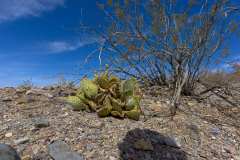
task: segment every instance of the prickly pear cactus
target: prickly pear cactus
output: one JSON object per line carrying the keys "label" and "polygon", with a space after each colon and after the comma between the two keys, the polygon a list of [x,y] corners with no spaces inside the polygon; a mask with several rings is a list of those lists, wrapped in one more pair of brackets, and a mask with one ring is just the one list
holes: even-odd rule
{"label": "prickly pear cactus", "polygon": [[99,117],[103,117],[112,116],[118,118],[127,118],[135,120],[139,120],[141,114],[140,103],[141,97],[139,94],[139,87],[136,79],[132,78],[127,80],[121,80],[117,77],[109,73],[108,69],[107,71],[95,76],[92,80],[85,78],[81,81],[80,86],[77,91],[75,96],[69,96],[66,101],[71,104],[74,110],[83,110],[92,111],[97,113]]}
{"label": "prickly pear cactus", "polygon": [[83,102],[79,97],[75,96],[69,96],[67,99],[67,101],[71,106],[72,104],[73,110],[79,110],[77,111],[81,110],[85,110],[87,106],[84,102],[83,104]]}
{"label": "prickly pear cactus", "polygon": [[140,104],[140,97],[135,96],[131,96],[127,98],[126,102],[126,106],[125,107],[127,111],[133,110],[134,108],[139,106]]}
{"label": "prickly pear cactus", "polygon": [[137,85],[137,80],[133,78],[131,78],[131,79],[123,81],[121,84],[120,89],[121,94],[124,98],[126,97],[133,96],[135,91],[138,86]]}
{"label": "prickly pear cactus", "polygon": [[85,96],[91,99],[93,99],[98,93],[98,87],[95,83],[90,80],[86,78],[84,78],[81,82],[80,87],[80,91],[85,94]]}

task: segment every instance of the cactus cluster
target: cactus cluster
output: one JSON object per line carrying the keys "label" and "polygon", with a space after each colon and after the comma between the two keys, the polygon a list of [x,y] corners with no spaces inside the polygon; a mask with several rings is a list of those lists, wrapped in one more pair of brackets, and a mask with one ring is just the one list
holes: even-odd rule
{"label": "cactus cluster", "polygon": [[126,117],[130,119],[139,120],[140,114],[141,114],[140,103],[141,97],[139,93],[139,88],[136,79],[132,78],[127,80],[121,80],[107,71],[97,75],[92,80],[85,78],[81,80],[80,85],[76,93],[76,96],[71,96],[67,97],[67,102],[71,104],[74,110],[84,110],[97,112],[97,114],[101,117],[111,116],[119,118],[124,118]]}

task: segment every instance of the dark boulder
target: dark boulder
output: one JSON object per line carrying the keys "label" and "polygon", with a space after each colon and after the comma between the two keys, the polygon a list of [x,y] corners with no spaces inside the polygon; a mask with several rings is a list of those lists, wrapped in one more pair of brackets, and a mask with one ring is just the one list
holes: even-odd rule
{"label": "dark boulder", "polygon": [[0,160],[21,160],[21,158],[20,158],[15,150],[15,148],[14,150],[11,146],[4,144],[0,144]]}

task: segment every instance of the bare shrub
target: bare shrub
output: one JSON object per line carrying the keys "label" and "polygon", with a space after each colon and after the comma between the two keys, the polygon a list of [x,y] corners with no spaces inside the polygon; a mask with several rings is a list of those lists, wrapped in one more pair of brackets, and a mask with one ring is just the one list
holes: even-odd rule
{"label": "bare shrub", "polygon": [[76,84],[74,83],[77,83],[71,80],[67,80],[63,75],[59,75],[58,78],[58,82],[57,80],[56,86],[58,86],[62,88],[74,88]]}
{"label": "bare shrub", "polygon": [[229,0],[219,1],[205,1],[207,0],[197,1],[189,0],[187,4],[180,1],[162,0],[155,0],[147,1],[137,0],[115,1],[110,0],[105,4],[98,4],[99,8],[103,10],[106,15],[107,21],[104,27],[92,29],[87,28],[94,33],[100,35],[102,40],[99,44],[99,59],[101,59],[103,53],[114,71],[125,75],[134,77],[141,81],[147,85],[169,85],[173,90],[173,94],[171,102],[173,107],[172,110],[174,115],[182,94],[189,95],[193,95],[194,89],[203,69],[208,67],[209,64],[216,60],[216,57],[224,58],[227,54],[228,49],[225,44],[232,34],[239,30],[238,23],[236,19],[239,8]]}
{"label": "bare shrub", "polygon": [[29,89],[33,88],[34,86],[34,85],[32,81],[33,80],[24,80],[18,87],[18,88]]}

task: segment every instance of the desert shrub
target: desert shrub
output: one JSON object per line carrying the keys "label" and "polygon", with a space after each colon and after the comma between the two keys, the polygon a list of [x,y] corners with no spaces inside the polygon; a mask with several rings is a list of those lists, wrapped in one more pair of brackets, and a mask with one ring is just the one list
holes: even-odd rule
{"label": "desert shrub", "polygon": [[58,80],[56,84],[56,86],[66,88],[74,88],[75,86],[75,82],[71,80],[67,80],[63,75],[60,75],[56,78],[58,78]]}
{"label": "desert shrub", "polygon": [[34,85],[32,81],[33,80],[24,80],[18,87],[18,88],[29,89],[33,88],[34,86]]}
{"label": "desert shrub", "polygon": [[81,79],[80,86],[76,92],[76,96],[71,96],[67,97],[67,102],[71,104],[74,110],[83,110],[97,112],[98,116],[103,117],[111,116],[119,118],[123,118],[126,117],[130,119],[138,120],[140,116],[141,112],[140,105],[140,100],[141,98],[138,85],[137,80],[133,78],[126,80],[122,80],[116,76],[112,74],[111,75],[108,70],[102,73],[94,75],[96,76],[92,80],[85,78]]}

